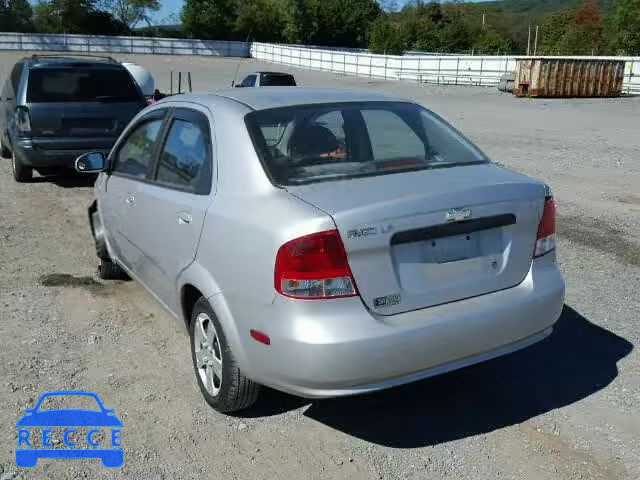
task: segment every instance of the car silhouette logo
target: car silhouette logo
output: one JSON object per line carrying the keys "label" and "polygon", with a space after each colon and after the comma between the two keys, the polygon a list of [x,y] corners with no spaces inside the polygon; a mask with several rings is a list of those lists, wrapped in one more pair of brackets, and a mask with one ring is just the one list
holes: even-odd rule
{"label": "car silhouette logo", "polygon": [[[114,414],[114,410],[106,409],[99,398],[95,393],[79,391],[59,391],[43,393],[33,409],[24,410],[26,414],[15,424],[18,428],[18,447],[15,452],[16,466],[23,468],[33,468],[40,458],[55,459],[78,459],[99,458],[103,466],[109,468],[118,468],[124,464],[124,456],[120,437],[123,424]],[[100,410],[68,409],[58,409],[39,411],[44,400],[50,397],[88,397],[96,402]],[[61,438],[65,448],[53,448],[52,438],[53,430],[65,430]],[[36,429],[41,429],[42,448],[33,448],[32,445],[36,444]],[[87,430],[86,435],[82,435],[89,448],[81,448],[79,431]],[[99,434],[107,430],[111,431],[102,441],[111,448],[106,448],[101,442]]]}

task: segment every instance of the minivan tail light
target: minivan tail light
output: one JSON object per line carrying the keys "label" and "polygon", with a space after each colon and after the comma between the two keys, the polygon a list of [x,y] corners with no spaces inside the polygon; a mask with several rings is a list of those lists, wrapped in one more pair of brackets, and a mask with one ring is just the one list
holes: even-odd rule
{"label": "minivan tail light", "polygon": [[31,132],[31,125],[29,112],[28,108],[24,107],[17,107],[15,114],[15,126],[18,133],[26,133]]}
{"label": "minivan tail light", "polygon": [[534,258],[540,257],[556,249],[556,204],[552,196],[547,196],[545,198],[543,215],[538,228],[536,243],[535,245]]}
{"label": "minivan tail light", "polygon": [[345,249],[337,230],[330,230],[301,237],[290,241],[281,246],[277,253],[274,272],[274,284],[276,291],[282,295],[293,298],[313,300],[357,296],[357,291],[352,273],[349,267]]}

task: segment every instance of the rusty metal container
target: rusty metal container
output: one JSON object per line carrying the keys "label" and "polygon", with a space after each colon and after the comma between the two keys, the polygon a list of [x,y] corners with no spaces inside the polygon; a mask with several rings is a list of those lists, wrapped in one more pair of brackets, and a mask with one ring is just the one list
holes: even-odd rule
{"label": "rusty metal container", "polygon": [[623,88],[625,61],[618,60],[584,59],[534,57],[532,58],[520,58],[516,60],[515,95],[521,97],[611,97],[620,95]]}

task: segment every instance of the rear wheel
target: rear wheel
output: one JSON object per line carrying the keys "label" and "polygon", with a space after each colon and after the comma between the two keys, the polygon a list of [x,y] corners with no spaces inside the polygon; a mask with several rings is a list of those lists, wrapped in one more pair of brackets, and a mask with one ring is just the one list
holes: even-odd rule
{"label": "rear wheel", "polygon": [[12,164],[12,168],[14,179],[18,182],[26,182],[32,179],[33,173],[33,169],[23,164],[14,152],[11,152]]}
{"label": "rear wheel", "polygon": [[123,280],[128,278],[128,277],[125,271],[113,261],[101,259],[98,269],[98,275],[100,279],[107,280]]}
{"label": "rear wheel", "polygon": [[241,410],[249,407],[257,400],[260,386],[247,378],[240,372],[230,347],[227,342],[222,328],[217,318],[205,298],[201,297],[196,303],[192,313],[190,327],[190,335],[193,364],[198,385],[204,398],[215,410],[225,413]]}
{"label": "rear wheel", "polygon": [[11,152],[0,138],[0,156],[3,158],[10,158],[11,156]]}

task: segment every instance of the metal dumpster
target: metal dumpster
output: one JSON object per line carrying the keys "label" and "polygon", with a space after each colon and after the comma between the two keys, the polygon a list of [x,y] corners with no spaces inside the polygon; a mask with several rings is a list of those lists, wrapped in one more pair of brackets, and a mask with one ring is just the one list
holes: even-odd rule
{"label": "metal dumpster", "polygon": [[517,59],[516,65],[515,88],[514,92],[516,96],[525,97],[611,97],[620,95],[623,88],[625,62],[621,60],[610,60],[559,58],[532,57]]}

